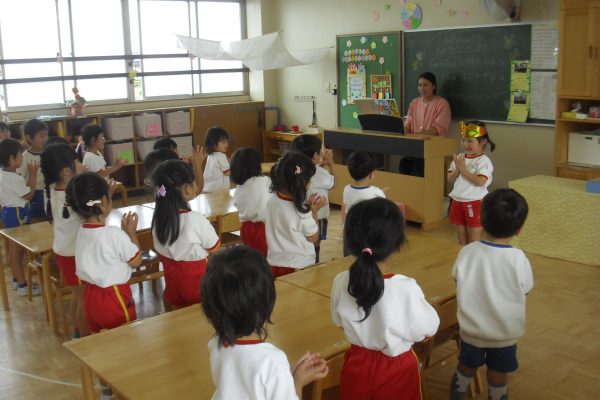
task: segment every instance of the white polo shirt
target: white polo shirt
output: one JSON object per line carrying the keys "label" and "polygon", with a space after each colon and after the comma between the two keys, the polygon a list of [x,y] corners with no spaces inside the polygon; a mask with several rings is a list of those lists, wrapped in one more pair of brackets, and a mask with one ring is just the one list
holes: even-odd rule
{"label": "white polo shirt", "polygon": [[[41,153],[35,153],[29,149],[23,152],[23,160],[21,166],[17,169],[17,173],[21,175],[25,179],[25,183],[29,181],[29,177],[28,162],[36,162],[39,167],[40,163],[40,157]],[[37,169],[36,178],[36,186],[35,190],[44,190],[45,186],[44,181],[44,177],[42,173],[40,168]]]}
{"label": "white polo shirt", "polygon": [[190,261],[203,260],[208,256],[210,251],[214,250],[219,244],[219,238],[210,222],[201,213],[193,211],[182,211],[179,215],[180,225],[179,236],[173,244],[161,244],[158,240],[156,233],[155,226],[152,231],[155,250],[162,256],[178,261]]}
{"label": "white polo shirt", "polygon": [[30,189],[26,184],[25,178],[15,172],[9,171],[4,169],[0,169],[0,205],[3,207],[24,207],[30,202],[22,197],[30,194]]}
{"label": "white polo shirt", "polygon": [[466,342],[475,346],[496,348],[510,346],[525,333],[526,307],[526,294],[533,289],[533,277],[530,263],[522,250],[506,245],[481,240],[464,246],[457,257],[452,273],[457,285],[458,316],[461,337]]}
{"label": "white polo shirt", "polygon": [[286,267],[300,269],[315,263],[315,252],[313,244],[306,239],[318,232],[318,227],[310,212],[303,214],[297,211],[292,200],[278,193],[269,199],[267,209],[267,217],[265,228],[268,250],[267,261],[271,266]]}
{"label": "white polo shirt", "polygon": [[66,196],[64,189],[58,189],[52,188],[50,193],[53,222],[52,224],[54,233],[53,248],[54,253],[66,257],[75,256],[75,243],[79,229],[83,221],[70,207],[67,207],[69,214],[69,218],[63,218],[63,210]]}
{"label": "white polo shirt", "polygon": [[219,152],[213,152],[208,155],[204,172],[204,183],[203,192],[212,192],[222,190],[228,190],[230,187],[230,181],[229,176],[223,175],[230,170],[230,165],[225,153]]}
{"label": "white polo shirt", "polygon": [[[466,166],[469,172],[478,176],[482,176],[487,178],[486,182],[481,186],[477,186],[467,180],[460,173],[454,184],[453,189],[448,196],[457,201],[464,202],[474,201],[483,199],[488,192],[487,188],[492,183],[492,178],[493,166],[489,157],[483,154],[476,157],[469,157],[464,154],[460,154],[459,156],[464,156]],[[456,166],[453,160],[447,172],[452,172],[456,170]]]}
{"label": "white polo shirt", "polygon": [[379,188],[375,186],[365,186],[361,187],[352,185],[346,185],[343,192],[343,204],[345,205],[345,209],[346,215],[351,207],[355,204],[363,200],[372,199],[378,197],[384,198],[386,197],[383,191]]}
{"label": "white polo shirt", "polygon": [[386,275],[384,281],[384,291],[382,297],[371,309],[371,313],[366,320],[359,322],[364,316],[363,309],[357,306],[356,299],[348,293],[349,271],[344,271],[336,276],[333,283],[331,298],[332,316],[334,324],[343,328],[347,340],[353,344],[369,349],[380,351],[390,357],[394,357],[409,351],[414,343],[422,340],[435,334],[439,325],[439,318],[434,308],[427,302],[421,289],[414,279],[401,275]]}
{"label": "white polo shirt", "polygon": [[[335,177],[329,173],[326,169],[320,166],[316,166],[316,170],[315,174],[311,179],[308,187],[307,194],[307,198],[314,193],[316,193],[320,196],[328,200],[328,193],[335,185]],[[317,218],[320,220],[329,217],[330,211],[329,202],[323,207],[317,211]]]}
{"label": "white polo shirt", "polygon": [[102,154],[98,151],[97,153],[85,152],[83,159],[82,164],[88,171],[93,172],[98,172],[102,170],[106,169],[106,162]]}
{"label": "white polo shirt", "polygon": [[240,221],[263,222],[266,220],[267,212],[267,203],[272,194],[270,190],[271,181],[269,177],[263,176],[258,176],[247,179],[242,185],[238,185],[234,193],[233,202],[238,211]]}
{"label": "white polo shirt", "polygon": [[132,270],[128,263],[138,255],[139,249],[130,239],[128,235],[121,229],[117,227],[92,224],[83,224],[79,229],[75,245],[76,275],[83,281],[105,288],[115,285],[127,283],[130,278]]}
{"label": "white polo shirt", "polygon": [[213,395],[211,400],[286,400],[297,399],[293,378],[288,360],[284,352],[269,343],[253,341],[239,341],[235,346],[219,347],[217,337],[212,337],[208,344],[212,377],[217,388]]}

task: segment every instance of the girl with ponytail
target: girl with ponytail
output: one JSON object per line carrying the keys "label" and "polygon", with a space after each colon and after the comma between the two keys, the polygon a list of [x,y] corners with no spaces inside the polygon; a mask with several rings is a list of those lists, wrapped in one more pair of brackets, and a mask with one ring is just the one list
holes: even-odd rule
{"label": "girl with ponytail", "polygon": [[196,197],[197,189],[193,167],[184,161],[178,160],[168,160],[158,165],[154,170],[150,178],[155,191],[155,210],[152,222],[152,231],[155,249],[159,255],[163,265],[165,282],[164,299],[165,307],[167,311],[195,304],[200,302],[200,285],[205,273],[207,258],[210,253],[217,249],[220,243],[219,238],[211,224],[200,212],[192,211],[188,202]]}
{"label": "girl with ponytail", "polygon": [[352,253],[356,258],[350,269],[337,275],[334,281],[331,294],[332,316],[334,323],[342,328],[351,347],[346,353],[340,380],[340,399],[421,399],[418,361],[412,350],[412,345],[436,333],[439,323],[439,319],[434,309],[426,300],[422,291],[414,279],[402,275],[386,273],[390,267],[390,257],[399,252],[405,240],[402,213],[393,202],[384,198],[375,198],[355,203],[347,214],[344,231],[345,240]]}

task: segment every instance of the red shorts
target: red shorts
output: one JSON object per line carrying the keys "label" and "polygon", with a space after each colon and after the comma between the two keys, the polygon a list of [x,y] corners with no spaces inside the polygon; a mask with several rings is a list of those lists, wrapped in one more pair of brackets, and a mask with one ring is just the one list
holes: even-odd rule
{"label": "red shorts", "polygon": [[76,275],[76,271],[75,256],[62,256],[55,253],[55,259],[58,266],[62,275],[62,279],[66,286],[74,286],[82,284],[79,279]]}
{"label": "red shorts", "polygon": [[419,366],[417,358],[412,350],[392,358],[379,351],[364,348],[353,344],[346,352],[340,378],[340,399],[347,400],[371,399],[376,400],[412,400],[421,399]]}
{"label": "red shorts", "polygon": [[106,288],[102,288],[91,283],[87,283],[84,288],[84,307],[89,327],[92,332],[98,332],[105,329],[111,329],[122,325],[136,319],[136,315],[135,304],[129,284],[114,285]]}
{"label": "red shorts", "polygon": [[286,267],[271,266],[270,268],[274,279],[281,276],[287,275],[293,273],[297,271],[297,269]]}
{"label": "red shorts", "polygon": [[452,199],[450,208],[449,219],[451,224],[460,225],[476,228],[481,227],[480,220],[480,216],[481,200],[466,202],[462,202]]}
{"label": "red shorts", "polygon": [[168,303],[176,307],[183,307],[199,303],[201,294],[200,291],[200,285],[206,271],[206,259],[194,261],[176,261],[166,257],[160,256],[160,260],[163,265],[165,284],[165,288],[163,296]]}
{"label": "red shorts", "polygon": [[242,242],[247,246],[257,250],[264,256],[267,257],[267,245],[265,231],[265,226],[263,222],[257,222],[245,221],[241,223],[241,230],[240,228],[241,238]]}

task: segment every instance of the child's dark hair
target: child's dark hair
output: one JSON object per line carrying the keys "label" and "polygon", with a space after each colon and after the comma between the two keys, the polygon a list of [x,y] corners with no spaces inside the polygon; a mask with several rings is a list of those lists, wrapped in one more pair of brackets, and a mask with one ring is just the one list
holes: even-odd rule
{"label": "child's dark hair", "polygon": [[473,121],[466,121],[465,123],[466,125],[473,124],[482,127],[486,128],[486,135],[478,137],[477,138],[477,139],[480,144],[483,140],[487,140],[487,141],[490,145],[490,151],[492,152],[494,151],[496,147],[495,143],[491,140],[489,133],[489,131],[485,123],[481,121],[475,120],[471,120]]}
{"label": "child's dark hair", "polygon": [[270,319],[274,306],[276,295],[273,278],[265,258],[256,250],[243,246],[237,246],[222,251],[212,256],[209,260],[206,272],[201,284],[201,302],[204,313],[215,329],[220,346],[233,346],[238,338],[257,333],[263,341],[267,336],[266,323],[271,323]]}
{"label": "child's dark hair", "polygon": [[69,180],[65,191],[66,199],[66,205],[71,207],[78,215],[85,219],[101,216],[102,211],[98,204],[88,205],[88,202],[92,201],[101,200],[104,196],[108,197],[109,193],[109,187],[107,181],[99,174],[92,172],[84,172]]}
{"label": "child's dark hair", "polygon": [[231,179],[234,184],[241,185],[245,183],[250,178],[262,175],[261,158],[260,154],[255,150],[251,148],[239,148],[233,153],[231,160]]}
{"label": "child's dark hair", "polygon": [[275,163],[270,172],[271,183],[270,192],[288,192],[293,198],[294,205],[297,211],[301,213],[306,213],[310,211],[310,207],[306,204],[307,188],[311,178],[316,173],[316,168],[310,159],[302,153],[294,152],[288,152]]}
{"label": "child's dark hair", "polygon": [[[47,199],[46,208],[46,213],[51,223],[53,220],[50,191],[50,185],[58,183],[60,179],[60,173],[64,168],[68,168],[75,172],[76,168],[75,163],[77,156],[75,152],[68,144],[56,143],[46,146],[40,156],[40,168],[44,177],[45,191]],[[63,218],[69,218],[69,213],[67,207],[63,207]]]}
{"label": "child's dark hair", "polygon": [[222,128],[218,126],[213,126],[207,130],[205,137],[204,148],[208,155],[216,151],[218,144],[221,140],[228,140],[229,136],[227,132]]}
{"label": "child's dark hair", "polygon": [[373,155],[365,151],[354,151],[349,157],[347,163],[348,170],[352,178],[357,181],[361,180],[365,178],[375,170],[375,159]]}
{"label": "child's dark hair", "polygon": [[144,161],[144,166],[149,176],[155,168],[161,163],[168,160],[178,160],[179,158],[177,154],[173,150],[166,148],[162,148],[151,151],[145,158]]}
{"label": "child's dark hair", "polygon": [[0,121],[0,130],[4,130],[9,131],[10,129],[9,125],[6,122]]}
{"label": "child's dark hair", "polygon": [[50,145],[59,144],[64,144],[69,145],[69,143],[65,138],[58,136],[52,136],[48,138],[44,145],[44,148]]}
{"label": "child's dark hair", "polygon": [[357,305],[362,308],[365,314],[363,321],[370,315],[371,309],[379,300],[382,296],[384,291],[384,280],[377,263],[386,260],[390,255],[399,250],[405,241],[403,216],[397,205],[385,198],[374,198],[367,200],[361,201],[352,206],[346,218],[344,230],[344,234],[347,245],[356,259],[350,268],[348,291],[356,300]]}
{"label": "child's dark hair", "polygon": [[48,131],[49,129],[47,124],[40,120],[36,118],[29,120],[23,124],[23,131],[26,139],[28,140],[34,138],[36,134],[42,131]]}
{"label": "child's dark hair", "polygon": [[158,241],[164,245],[171,245],[178,239],[180,228],[179,210],[190,210],[188,203],[184,200],[182,190],[183,186],[187,184],[193,184],[195,177],[192,167],[184,161],[178,160],[168,160],[158,165],[154,170],[151,176],[151,180],[152,184],[156,190],[155,203],[156,204],[152,222],[152,227],[155,231]]}
{"label": "child's dark hair", "polygon": [[177,142],[171,138],[167,137],[163,137],[155,142],[153,146],[153,150],[163,149],[176,150],[178,146],[177,147]]}
{"label": "child's dark hair", "polygon": [[8,167],[8,164],[10,156],[16,158],[18,154],[22,152],[21,144],[18,140],[11,138],[6,138],[0,142],[0,165],[4,167]]}
{"label": "child's dark hair", "polygon": [[[97,140],[100,135],[104,132],[102,128],[98,125],[94,124],[87,124],[82,128],[81,133],[81,137],[84,144],[86,148],[92,146],[95,139]],[[84,150],[82,146],[78,146],[77,151],[80,161],[83,161]]]}
{"label": "child's dark hair", "polygon": [[528,205],[524,197],[516,191],[512,189],[498,189],[489,193],[483,198],[481,208],[481,224],[484,230],[490,235],[495,238],[508,238],[517,234],[524,224],[528,214]]}
{"label": "child's dark hair", "polygon": [[308,134],[303,134],[298,136],[292,141],[291,146],[291,150],[302,153],[312,160],[315,154],[315,153],[320,154],[322,145],[321,141],[316,135]]}
{"label": "child's dark hair", "polygon": [[436,94],[437,88],[437,83],[436,78],[434,74],[430,72],[424,72],[418,76],[417,81],[417,83],[419,79],[424,79],[430,82],[434,87],[433,93]]}

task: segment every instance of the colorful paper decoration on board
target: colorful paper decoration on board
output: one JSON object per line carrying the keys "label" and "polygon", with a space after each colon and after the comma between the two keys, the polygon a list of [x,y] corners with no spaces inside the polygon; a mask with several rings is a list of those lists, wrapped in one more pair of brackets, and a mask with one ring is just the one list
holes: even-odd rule
{"label": "colorful paper decoration on board", "polygon": [[372,14],[372,18],[373,22],[376,22],[380,20],[380,15],[379,11],[374,10]]}
{"label": "colorful paper decoration on board", "polygon": [[348,65],[347,70],[347,86],[348,100],[347,98],[349,104],[354,104],[354,99],[366,98],[366,70],[364,64],[355,64],[353,63]]}
{"label": "colorful paper decoration on board", "polygon": [[370,75],[371,87],[371,98],[376,99],[388,99],[392,98],[392,79],[391,75]]}
{"label": "colorful paper decoration on board", "polygon": [[382,39],[382,43],[387,44],[388,40],[388,37],[387,36],[383,36]]}
{"label": "colorful paper decoration on board", "polygon": [[403,25],[406,29],[417,29],[420,25],[422,21],[422,12],[420,6],[414,3],[410,2],[405,4],[402,10],[401,18]]}

